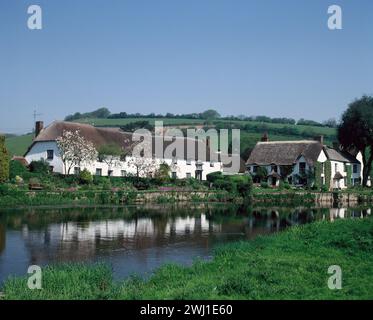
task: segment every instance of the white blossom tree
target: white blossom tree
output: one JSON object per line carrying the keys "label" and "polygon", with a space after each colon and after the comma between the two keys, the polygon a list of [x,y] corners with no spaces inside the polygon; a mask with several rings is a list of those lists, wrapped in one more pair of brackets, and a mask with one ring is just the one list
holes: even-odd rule
{"label": "white blossom tree", "polygon": [[151,135],[150,140],[146,139],[142,142],[138,144],[133,148],[131,156],[128,161],[128,165],[133,167],[136,171],[136,177],[153,177],[156,173],[159,166],[156,160],[153,156],[151,144]]}
{"label": "white blossom tree", "polygon": [[94,162],[98,158],[98,153],[93,143],[87,140],[81,135],[80,130],[71,131],[67,130],[64,130],[62,136],[57,138],[57,143],[60,153],[62,161],[64,165],[64,170],[65,174],[70,174],[71,169],[75,166],[79,166],[80,167],[82,163],[87,164]]}

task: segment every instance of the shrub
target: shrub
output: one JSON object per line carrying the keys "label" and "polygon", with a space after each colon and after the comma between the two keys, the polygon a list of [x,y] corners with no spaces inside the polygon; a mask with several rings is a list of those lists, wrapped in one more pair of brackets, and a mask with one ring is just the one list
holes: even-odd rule
{"label": "shrub", "polygon": [[324,184],[321,188],[321,191],[324,192],[328,192],[328,187],[325,185]]}
{"label": "shrub", "polygon": [[212,172],[214,173],[207,174],[206,178],[208,182],[214,183],[216,180],[221,179],[222,179],[222,172]]}
{"label": "shrub", "polygon": [[48,174],[49,172],[49,167],[50,167],[48,162],[44,160],[39,160],[41,161],[32,161],[29,166],[31,172],[36,173],[44,174]]}
{"label": "shrub", "polygon": [[81,171],[79,175],[79,182],[82,184],[91,184],[93,182],[93,178],[91,173],[86,169],[85,169]]}
{"label": "shrub", "polygon": [[24,178],[28,173],[28,171],[26,167],[21,163],[18,161],[11,160],[9,164],[9,175],[10,179],[13,179],[17,177],[17,176],[22,177]]}
{"label": "shrub", "polygon": [[260,184],[262,188],[268,188],[269,187],[268,182],[262,181],[264,182],[260,182],[262,183]]}

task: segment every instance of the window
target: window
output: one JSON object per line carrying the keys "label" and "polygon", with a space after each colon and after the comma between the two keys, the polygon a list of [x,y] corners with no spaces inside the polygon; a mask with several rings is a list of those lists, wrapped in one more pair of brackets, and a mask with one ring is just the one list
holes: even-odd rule
{"label": "window", "polygon": [[172,172],[172,179],[176,179],[177,177],[177,173],[176,172]]}
{"label": "window", "polygon": [[339,164],[335,163],[335,172],[339,171],[338,170],[338,165]]}
{"label": "window", "polygon": [[277,166],[276,165],[272,165],[271,167],[271,171],[278,173],[277,172]]}
{"label": "window", "polygon": [[186,163],[187,165],[191,165],[191,159],[187,159]]}
{"label": "window", "polygon": [[344,172],[347,172],[347,166],[345,162],[344,165]]}
{"label": "window", "polygon": [[177,159],[175,156],[172,161],[173,164],[177,164]]}
{"label": "window", "polygon": [[214,162],[210,162],[210,167],[214,167]]}
{"label": "window", "polygon": [[186,178],[189,179],[191,178],[191,173],[186,173]]}
{"label": "window", "polygon": [[47,150],[47,160],[53,160],[54,156],[54,151],[52,150]]}
{"label": "window", "polygon": [[256,173],[258,169],[258,166],[253,166],[253,173]]}
{"label": "window", "polygon": [[98,168],[96,170],[96,176],[102,176],[102,169]]}
{"label": "window", "polygon": [[75,175],[79,175],[80,173],[80,167],[74,167],[74,173]]}
{"label": "window", "polygon": [[354,175],[356,173],[358,173],[358,167],[355,163],[353,166],[353,171]]}
{"label": "window", "polygon": [[108,170],[108,175],[110,178],[113,174],[113,170]]}
{"label": "window", "polygon": [[306,163],[304,162],[300,162],[299,165],[299,173],[301,174],[305,174],[306,172]]}
{"label": "window", "polygon": [[322,163],[322,174],[325,174],[325,163]]}
{"label": "window", "polygon": [[121,176],[124,177],[126,176],[126,171],[125,170],[121,170]]}

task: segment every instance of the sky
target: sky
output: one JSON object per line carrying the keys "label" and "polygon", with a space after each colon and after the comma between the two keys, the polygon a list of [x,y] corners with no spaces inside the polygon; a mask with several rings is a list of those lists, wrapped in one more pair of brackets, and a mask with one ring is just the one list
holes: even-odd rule
{"label": "sky", "polygon": [[[46,1],[0,0],[0,132],[22,133],[32,131],[34,110],[41,114],[38,119],[49,123],[75,112],[87,112],[106,106],[111,112],[144,113],[184,113],[201,112],[212,107],[223,115],[264,115],[275,117],[305,118],[320,121],[330,118],[339,118],[350,102],[364,94],[373,94],[373,1],[369,0],[161,0],[50,0]],[[334,4],[341,5],[343,30],[328,30],[328,7]],[[35,4],[42,8],[42,30],[31,30],[27,28],[28,7]]]}

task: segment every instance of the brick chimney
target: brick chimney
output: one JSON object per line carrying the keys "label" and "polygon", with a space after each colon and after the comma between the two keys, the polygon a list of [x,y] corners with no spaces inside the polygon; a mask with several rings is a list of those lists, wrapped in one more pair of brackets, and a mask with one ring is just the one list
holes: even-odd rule
{"label": "brick chimney", "polygon": [[320,142],[321,145],[324,145],[324,136],[323,135],[319,135],[315,137],[314,140]]}
{"label": "brick chimney", "polygon": [[269,141],[269,137],[267,132],[264,132],[264,133],[261,139],[261,142],[268,142]]}
{"label": "brick chimney", "polygon": [[35,126],[35,136],[36,138],[43,129],[43,121],[36,121]]}

